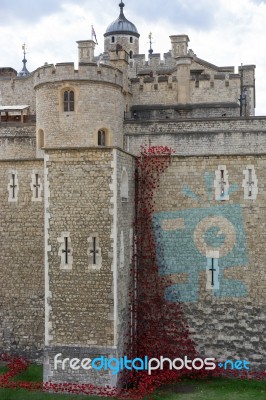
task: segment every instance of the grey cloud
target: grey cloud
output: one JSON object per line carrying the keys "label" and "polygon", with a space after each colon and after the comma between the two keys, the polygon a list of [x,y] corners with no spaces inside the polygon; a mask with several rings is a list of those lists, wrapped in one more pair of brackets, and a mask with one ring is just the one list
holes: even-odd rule
{"label": "grey cloud", "polygon": [[[190,1],[192,0],[170,0],[166,1],[160,0],[151,3],[151,0],[144,0],[142,1],[136,1],[128,6],[136,13],[144,15],[149,23],[155,22],[161,18],[166,19],[173,24],[191,25],[195,28],[200,28],[203,30],[209,30],[215,23],[213,15],[218,5],[217,3],[206,0]],[[126,7],[125,12],[126,14]]]}
{"label": "grey cloud", "polygon": [[[144,18],[151,26],[161,18],[167,19],[172,24],[192,25],[206,31],[211,28],[215,22],[213,18],[213,13],[218,3],[210,0],[156,0],[154,3],[149,0],[136,0],[134,1],[124,0],[125,6],[125,16],[130,19],[130,14],[138,15]],[[101,16],[105,16],[110,15],[110,22],[118,17],[119,11],[118,5],[121,0],[114,0],[106,2],[106,0],[98,0],[93,2],[92,0],[17,0],[13,2],[9,0],[1,0],[1,24],[10,24],[14,18],[27,22],[36,22],[43,16],[52,14],[61,9],[64,3],[70,3],[82,6],[91,11],[95,14],[95,18],[99,23],[101,20]],[[137,21],[132,21],[137,25]]]}
{"label": "grey cloud", "polygon": [[1,25],[6,25],[11,23],[14,19],[23,21],[27,22],[31,22],[39,20],[42,16],[51,14],[57,11],[61,8],[62,0],[18,0],[14,1],[6,0],[1,0]]}

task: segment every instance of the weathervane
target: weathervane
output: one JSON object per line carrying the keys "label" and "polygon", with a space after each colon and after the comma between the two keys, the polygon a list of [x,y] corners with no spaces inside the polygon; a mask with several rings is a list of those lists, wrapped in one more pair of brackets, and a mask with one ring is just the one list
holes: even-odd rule
{"label": "weathervane", "polygon": [[26,46],[25,42],[22,46],[22,49],[24,54],[24,58],[25,60],[26,50]]}
{"label": "weathervane", "polygon": [[23,55],[24,56],[22,62],[23,63],[23,67],[21,71],[19,72],[18,76],[26,76],[30,74],[28,70],[27,69],[26,65],[27,61],[25,55],[26,57],[26,45],[25,43],[22,45]]}

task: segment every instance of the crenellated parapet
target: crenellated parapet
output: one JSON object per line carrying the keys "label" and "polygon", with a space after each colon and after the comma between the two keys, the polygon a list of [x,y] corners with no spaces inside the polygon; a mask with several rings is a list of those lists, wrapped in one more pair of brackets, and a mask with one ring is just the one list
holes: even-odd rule
{"label": "crenellated parapet", "polygon": [[73,62],[66,63],[59,63],[55,65],[51,64],[43,66],[37,69],[34,75],[34,87],[36,88],[40,85],[51,83],[55,83],[65,81],[94,81],[97,83],[106,83],[120,86],[123,87],[123,73],[119,70],[109,65],[99,64],[93,62],[87,63],[79,63],[78,68],[76,70]]}
{"label": "crenellated parapet", "polygon": [[119,69],[120,65],[116,66],[98,64],[93,62],[79,62],[78,69],[74,68],[74,63],[62,63],[54,65],[46,65],[38,69],[34,76],[34,85],[36,92],[36,108],[37,156],[43,156],[40,152],[42,147],[81,146],[114,145],[122,147],[123,143],[122,133],[123,129],[123,117],[126,110],[125,98],[129,87],[128,82],[124,78],[125,74]]}
{"label": "crenellated parapet", "polygon": [[[151,54],[147,61],[144,54],[134,55],[129,64],[129,76],[131,80],[133,99],[131,112],[135,110],[135,106],[148,106],[151,111],[160,105],[162,108],[169,106],[168,115],[172,114],[172,104],[178,105],[175,116],[188,117],[197,117],[202,114],[206,117],[219,116],[235,117],[240,116],[254,116],[255,102],[255,92],[254,65],[240,66],[236,72],[234,66],[218,66],[199,58],[192,50],[188,48],[189,39],[187,35],[170,35],[172,49],[162,57],[159,53]],[[199,111],[195,113],[195,106],[199,106]],[[205,111],[202,111],[201,103]],[[188,106],[192,107],[190,111]]]}
{"label": "crenellated parapet", "polygon": [[155,53],[149,56],[147,61],[145,54],[137,54],[133,56],[129,63],[129,76],[133,78],[137,76],[140,73],[153,71],[153,72],[172,69],[176,66],[176,60],[171,57],[171,51],[162,55],[159,53]]}

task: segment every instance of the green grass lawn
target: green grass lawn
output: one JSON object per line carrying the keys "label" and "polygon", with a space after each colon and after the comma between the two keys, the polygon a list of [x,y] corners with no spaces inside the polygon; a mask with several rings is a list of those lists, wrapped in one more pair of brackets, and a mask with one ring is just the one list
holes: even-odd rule
{"label": "green grass lawn", "polygon": [[[146,396],[144,400],[159,400],[163,399],[168,400],[256,400],[266,400],[266,381],[244,381],[233,379],[226,379],[216,378],[207,380],[187,380],[174,384],[163,386],[151,395]],[[94,400],[107,399],[102,397],[77,395],[67,395],[36,392],[32,392],[21,389],[0,389],[0,399],[3,400],[61,400],[70,400],[74,399],[85,400]],[[38,382],[42,382],[42,366],[36,365],[30,365],[27,371],[22,373],[15,378],[15,380],[21,380]],[[6,372],[6,367],[0,368],[0,373]]]}

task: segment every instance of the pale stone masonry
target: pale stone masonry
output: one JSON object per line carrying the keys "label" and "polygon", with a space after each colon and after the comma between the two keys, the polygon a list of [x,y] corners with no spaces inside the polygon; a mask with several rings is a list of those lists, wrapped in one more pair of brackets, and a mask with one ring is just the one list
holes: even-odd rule
{"label": "pale stone masonry", "polygon": [[[53,369],[53,355],[62,352],[67,357],[77,355],[76,346],[85,357],[104,353],[108,356],[122,356],[124,337],[128,327],[127,323],[128,315],[127,305],[128,297],[130,256],[129,237],[134,221],[134,181],[135,167],[134,158],[128,154],[113,148],[83,148],[47,149],[45,166],[46,172],[46,185],[49,189],[49,195],[46,199],[45,209],[49,216],[45,240],[48,251],[46,267],[46,324],[48,328],[46,332],[46,379],[61,380],[61,373]],[[101,263],[97,269],[90,268],[89,253],[94,251],[88,244],[88,238],[98,237],[97,251],[101,250]],[[121,202],[121,178],[123,167],[128,171],[128,201]],[[124,268],[119,264],[121,231],[125,234]],[[92,384],[99,380],[94,375],[90,379],[85,372],[83,377],[79,376],[79,381],[89,379]],[[64,237],[68,239],[69,253],[66,257],[66,251]],[[68,258],[66,265],[62,267],[61,258]],[[108,383],[108,375],[102,378]],[[71,380],[77,378],[75,372]],[[64,378],[71,379],[71,375]]]}
{"label": "pale stone masonry", "polygon": [[[156,207],[155,214],[162,218],[163,244],[166,248],[164,263],[166,269],[161,271],[163,276],[171,276],[172,282],[180,292],[180,301],[184,295],[188,297],[182,303],[194,339],[198,346],[199,351],[209,356],[216,354],[218,358],[231,357],[233,353],[241,359],[248,359],[255,368],[265,367],[265,303],[266,299],[265,280],[265,267],[266,253],[264,244],[266,239],[265,235],[266,219],[265,221],[266,187],[265,175],[266,159],[265,155],[233,156],[228,155],[207,157],[197,157],[173,156],[169,167],[160,180],[160,188],[156,195]],[[202,239],[209,229],[216,226],[220,227],[220,235],[226,235],[229,241],[216,249],[221,253],[218,257],[220,287],[217,291],[206,289],[206,257],[208,257],[208,247],[213,248],[214,244]],[[258,181],[259,191],[257,199],[246,198],[242,184],[246,166],[253,166]],[[215,175],[219,165],[228,172],[229,194],[222,199],[215,199]],[[165,228],[166,221],[179,221],[178,226]],[[169,300],[175,301],[173,295],[167,288]],[[176,263],[176,268],[170,266],[174,259]],[[219,220],[224,221],[224,225],[219,224]]]}
{"label": "pale stone masonry", "polygon": [[[44,335],[44,229],[44,215],[43,202],[32,202],[31,177],[33,170],[38,172],[41,181],[43,182],[43,162],[38,160],[1,160],[0,168],[1,180],[0,192],[1,226],[1,265],[0,274],[1,289],[0,293],[1,301],[1,307],[0,346],[2,350],[16,352],[28,356],[40,357],[43,351]],[[12,189],[9,184],[13,173],[16,177],[14,192],[14,199],[12,199]]]}
{"label": "pale stone masonry", "polygon": [[[184,34],[170,36],[171,50],[162,57],[155,52],[146,59],[139,51],[139,34],[135,25],[125,18],[123,1],[118,18],[108,26],[104,36],[104,53],[94,56],[95,42],[91,40],[77,40],[79,61],[77,68],[73,62],[43,65],[25,77],[16,76],[16,71],[9,67],[0,68],[0,169],[1,293],[0,350],[19,354],[44,363],[44,380],[55,382],[87,382],[102,386],[118,384],[119,376],[106,371],[98,372],[55,368],[54,357],[59,353],[64,358],[120,357],[125,355],[133,315],[129,303],[129,293],[132,288],[132,270],[138,271],[133,256],[136,216],[135,189],[136,160],[142,146],[168,146],[174,151],[168,168],[160,178],[160,187],[155,193],[155,211],[153,217],[155,241],[165,251],[156,253],[160,279],[171,277],[172,284],[165,288],[165,301],[182,303],[185,316],[198,351],[204,356],[248,360],[252,370],[265,371],[265,356],[266,252],[265,248],[266,214],[266,117],[255,117],[255,66],[219,66],[201,59],[189,47],[189,37]],[[18,110],[24,105],[31,112],[22,121]]]}

